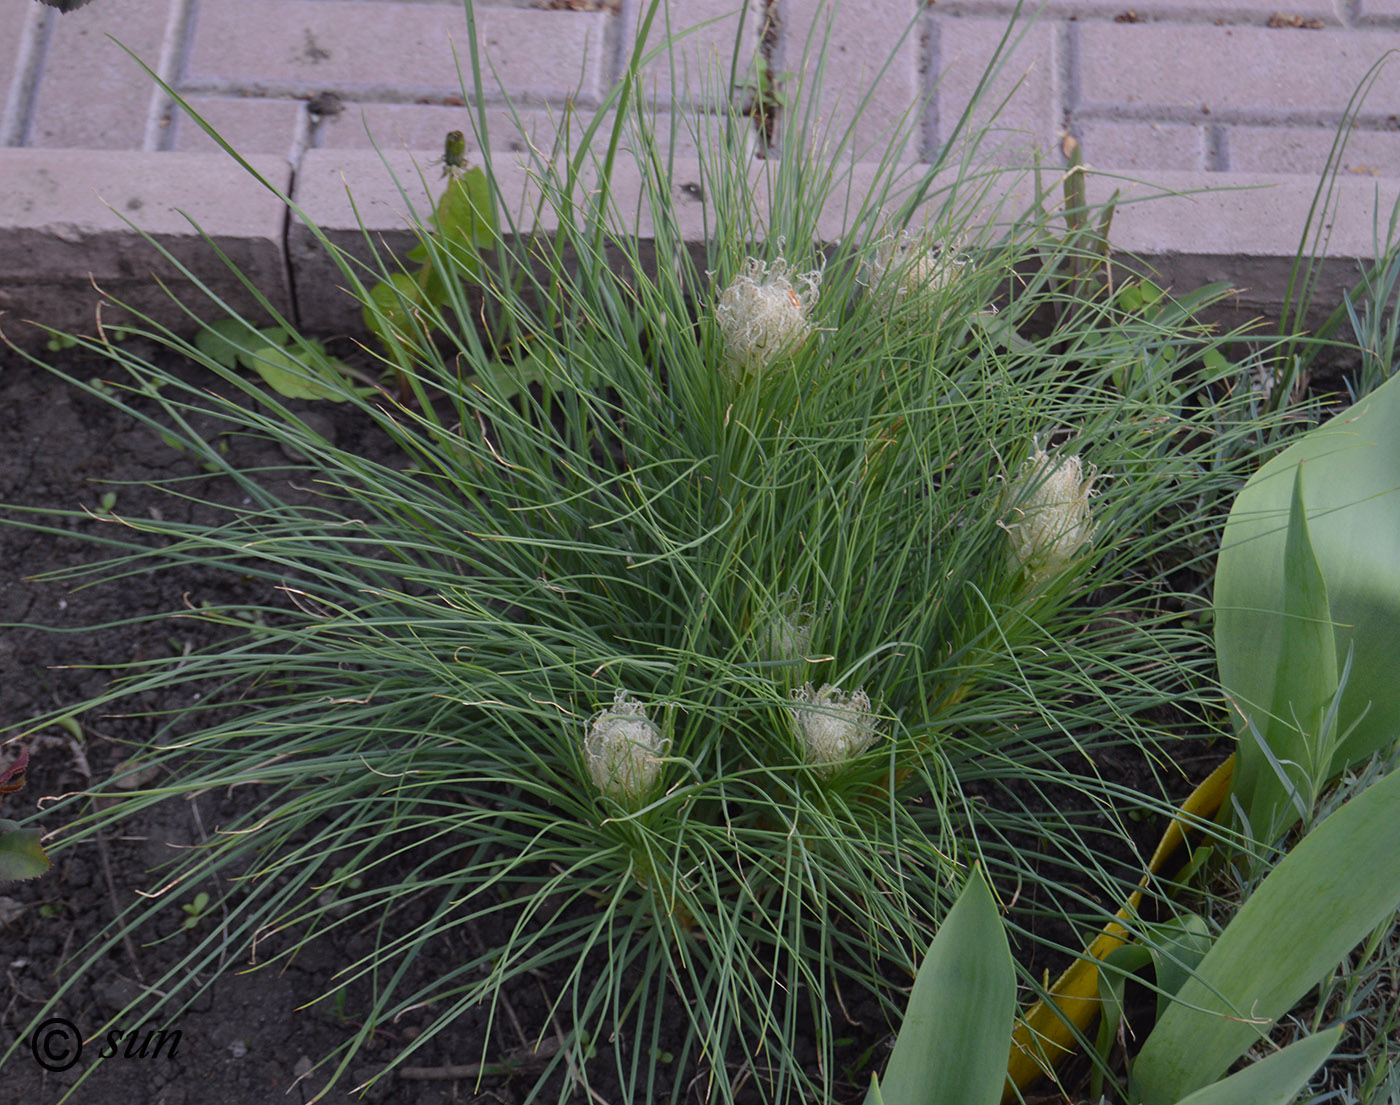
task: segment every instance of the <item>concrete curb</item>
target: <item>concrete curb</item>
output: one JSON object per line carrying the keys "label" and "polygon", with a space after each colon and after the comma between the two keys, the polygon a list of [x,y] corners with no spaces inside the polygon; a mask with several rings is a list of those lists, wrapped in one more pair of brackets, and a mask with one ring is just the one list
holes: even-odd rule
{"label": "concrete curb", "polygon": [[[150,316],[186,337],[198,326],[161,288],[163,283],[205,318],[220,315],[209,295],[236,311],[259,313],[256,297],[229,267],[230,262],[277,310],[312,334],[360,332],[359,305],[341,288],[345,280],[312,233],[272,192],[226,155],[0,149],[0,240],[6,244],[0,295],[7,337],[27,346],[44,335],[13,322],[26,319],[62,330],[91,332],[103,296]],[[1238,288],[1238,317],[1278,318],[1317,186],[1293,175],[1234,173],[1224,182],[1218,173],[1160,173],[1137,179],[1094,171],[1089,176],[1091,202],[1121,193],[1110,236],[1116,250],[1150,265],[1178,293],[1222,281]],[[287,162],[264,154],[248,160],[272,187],[291,191],[293,202],[334,244],[368,261],[366,237],[400,256],[414,245],[408,207],[429,211],[437,170],[420,173],[439,152],[308,150],[294,183]],[[1345,177],[1336,179],[1326,262],[1319,269],[1314,301],[1325,315],[1360,278],[1359,262],[1375,257],[1373,213],[1388,212],[1400,197],[1398,181]],[[535,191],[518,163],[502,159],[497,168],[507,203],[522,211]],[[687,235],[701,247],[701,205],[678,188],[675,199]],[[637,209],[642,198],[637,176],[624,165],[615,180],[621,209]],[[876,165],[857,165],[850,175],[856,194],[876,176]],[[698,161],[676,162],[676,184],[700,178]],[[823,234],[837,239],[842,229],[838,211],[824,221]],[[124,314],[109,303],[102,310],[104,323],[122,322]],[[205,288],[201,294],[181,265]],[[1030,199],[1024,181],[1018,199]]]}
{"label": "concrete curb", "polygon": [[[256,310],[258,296],[193,231],[191,218],[272,306],[316,333],[359,329],[358,308],[335,289],[343,280],[301,222],[175,107],[182,96],[339,245],[407,244],[405,203],[366,133],[371,130],[404,181],[437,156],[443,133],[471,127],[454,51],[476,36],[502,86],[483,95],[493,135],[523,127],[498,153],[549,144],[562,116],[576,135],[580,118],[602,109],[627,72],[628,43],[649,0],[475,0],[474,27],[457,0],[99,0],[65,16],[30,0],[0,1],[0,320],[11,339],[31,340],[19,319],[90,332],[100,289],[184,334],[195,325],[154,281],[189,286],[179,263],[229,309]],[[741,21],[738,0],[670,0],[664,23],[677,37],[672,60],[657,56],[640,69],[643,92],[664,120],[716,109],[722,57],[760,58],[788,89],[820,88],[779,120],[777,140],[800,119],[836,135],[853,118],[852,148],[878,158],[892,129],[907,121],[913,163],[953,143],[963,111],[981,92],[999,108],[995,138],[1037,149],[1050,174],[1063,169],[1062,139],[1075,136],[1093,168],[1091,196],[1175,194],[1121,208],[1110,235],[1115,247],[1155,267],[1180,292],[1219,279],[1240,287],[1239,314],[1277,315],[1336,126],[1349,112],[1355,127],[1340,165],[1315,304],[1330,311],[1373,253],[1376,221],[1383,232],[1400,182],[1400,120],[1388,111],[1400,94],[1400,65],[1372,66],[1400,38],[1398,0],[1294,0],[1285,16],[1268,0],[1050,0],[1006,35],[1015,0],[846,0],[825,9],[815,0],[751,0]],[[169,90],[155,83],[107,35],[144,57]],[[733,74],[739,96],[753,95],[755,72]],[[346,187],[359,204],[364,230],[349,215]],[[983,85],[987,63],[1001,49],[1002,67]],[[1373,80],[1370,99],[1353,102],[1352,90]],[[858,164],[852,178],[870,180],[875,167]],[[678,211],[696,214],[688,196],[676,196]],[[819,79],[813,44],[824,47]]]}
{"label": "concrete curb", "polygon": [[[194,326],[160,285],[187,299],[196,290],[182,267],[237,311],[255,311],[257,298],[218,257],[219,251],[280,309],[291,308],[286,257],[286,212],[276,198],[224,155],[18,149],[0,149],[0,242],[5,247],[0,272],[0,320],[9,339],[27,345],[43,337],[31,327],[10,324],[29,321],[63,330],[92,333],[103,300],[121,302],[179,332],[190,333]],[[290,185],[290,171],[283,159],[258,155],[249,164],[284,189]],[[101,316],[104,322],[120,322],[130,317],[107,302]]]}

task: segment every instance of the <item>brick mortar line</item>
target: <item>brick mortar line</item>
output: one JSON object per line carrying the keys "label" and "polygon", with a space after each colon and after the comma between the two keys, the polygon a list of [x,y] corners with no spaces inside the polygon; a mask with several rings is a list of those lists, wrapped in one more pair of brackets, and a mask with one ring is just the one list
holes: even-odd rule
{"label": "brick mortar line", "polygon": [[1207,172],[1230,172],[1229,141],[1227,127],[1217,124],[1210,124],[1205,128],[1203,137],[1204,147],[1202,151],[1202,169]]}
{"label": "brick mortar line", "polygon": [[[1269,28],[1267,22],[1268,16],[1256,8],[1203,5],[1197,8],[1155,11],[1149,6],[1152,0],[1141,0],[1145,10],[1138,12],[1132,0],[1123,0],[1121,6],[1108,7],[1083,5],[1060,6],[1044,14],[1038,22],[1116,23],[1128,26],[1158,26],[1162,25],[1248,27],[1284,31],[1298,31],[1304,28]],[[993,18],[1003,21],[1017,11],[1017,5],[1011,0],[998,4],[963,3],[958,0],[932,0],[929,6],[934,15],[956,18]],[[1363,29],[1373,21],[1390,21],[1397,18],[1388,15],[1338,16],[1334,7],[1332,20],[1325,21],[1324,28],[1336,30]],[[1020,10],[1018,18],[1031,21],[1038,3],[1026,3]],[[1277,14],[1290,14],[1288,0],[1280,0]],[[1128,9],[1138,13],[1138,19],[1130,21],[1119,18]]]}
{"label": "brick mortar line", "polygon": [[940,105],[940,52],[939,21],[926,11],[921,18],[919,30],[918,57],[922,70],[923,83],[920,90],[925,99],[924,116],[920,122],[919,133],[921,144],[919,152],[922,159],[928,160],[934,157],[939,147],[940,137],[938,124]]}
{"label": "brick mortar line", "polygon": [[39,84],[52,35],[52,29],[58,14],[53,8],[36,4],[30,7],[21,35],[15,68],[0,120],[0,147],[24,147],[31,134]]}
{"label": "brick mortar line", "polygon": [[618,12],[607,12],[603,30],[603,53],[601,69],[604,83],[610,88],[616,86],[624,77],[629,49],[628,40],[621,14],[621,4]]}
{"label": "brick mortar line", "polygon": [[1052,31],[1051,39],[1055,60],[1054,73],[1058,88],[1058,100],[1060,112],[1059,126],[1064,134],[1073,134],[1073,125],[1077,120],[1077,108],[1080,97],[1081,77],[1080,36],[1077,24],[1066,20]]}
{"label": "brick mortar line", "polygon": [[928,150],[931,157],[953,140],[953,131],[945,128],[957,128],[961,121],[961,115],[945,124],[943,115],[945,92],[942,75],[945,62],[942,21],[934,18],[930,21],[929,34],[932,45],[930,65],[930,76],[936,83],[936,89],[931,106],[931,129],[932,139]]}
{"label": "brick mortar line", "polygon": [[[1348,115],[1344,109],[1291,110],[1274,112],[1258,109],[1224,107],[1206,112],[1199,107],[1160,105],[1080,106],[1074,109],[1075,121],[1146,123],[1207,126],[1214,125],[1265,128],[1306,127],[1338,127]],[[1362,112],[1355,116],[1353,130],[1365,133],[1398,133],[1400,129],[1393,123],[1394,113]]]}
{"label": "brick mortar line", "polygon": [[[154,71],[160,79],[173,88],[186,65],[192,36],[195,0],[169,0],[166,26],[163,34],[160,55]],[[153,81],[142,149],[146,152],[159,152],[172,148],[171,122],[175,108],[174,98],[159,84]]]}
{"label": "brick mortar line", "polygon": [[[455,86],[363,84],[341,81],[304,81],[244,80],[237,78],[183,79],[173,87],[182,96],[205,96],[249,100],[308,100],[323,92],[330,92],[347,102],[371,104],[441,106],[441,101],[462,99],[462,88]],[[600,97],[589,93],[557,95],[527,91],[486,91],[483,106],[498,107],[508,104],[520,108],[564,108],[571,105],[592,110],[600,109],[612,87],[608,86]],[[466,106],[475,106],[469,97]]]}
{"label": "brick mortar line", "polygon": [[[1274,127],[1338,126],[1347,113],[1341,108],[1279,110],[1228,107],[1213,108],[1207,113],[1194,106],[1146,103],[1106,105],[1079,101],[1078,74],[1072,67],[1067,76],[1060,65],[1056,78],[1058,108],[1068,123],[1083,121]],[[332,93],[348,104],[363,105],[476,107],[473,102],[443,105],[437,101],[460,98],[460,90],[355,85],[343,83],[202,81],[181,81],[174,89],[183,97],[200,96],[241,101],[306,101],[323,92]],[[605,97],[560,97],[509,92],[486,97],[482,106],[499,107],[508,104],[522,109],[565,108],[599,109]],[[1399,129],[1392,121],[1396,114],[1381,109],[1359,111],[1354,121],[1356,131],[1393,134]],[[927,67],[931,76],[938,66],[937,32],[934,28],[925,36]],[[708,115],[717,113],[694,103],[688,108]],[[137,152],[162,152],[170,147],[147,148]],[[1073,44],[1072,29],[1065,38]],[[938,93],[936,85],[931,92],[936,101]],[[941,137],[933,132],[931,142]]]}
{"label": "brick mortar line", "polygon": [[[1348,22],[1325,23],[1322,28],[1271,27],[1256,19],[1236,21],[1213,15],[1196,18],[1169,16],[1158,18],[1141,18],[1131,22],[1122,20],[1109,13],[1098,11],[1075,14],[1059,12],[1045,15],[1034,21],[1037,25],[1077,24],[1099,26],[1110,24],[1128,27],[1160,29],[1165,32],[1178,29],[1265,30],[1280,34],[1370,35],[1400,29],[1400,14],[1378,13],[1360,16]],[[959,10],[945,10],[942,3],[935,9],[929,9],[932,19],[944,21],[1004,22],[1011,14],[1011,8],[999,10],[974,8]],[[1287,14],[1287,0],[1280,0],[1280,14]],[[1018,19],[1027,23],[1032,22],[1032,16],[1023,13]]]}
{"label": "brick mortar line", "polygon": [[[1321,28],[1272,28],[1263,23],[1234,23],[1213,19],[1140,19],[1131,23],[1108,17],[1088,17],[1048,14],[1035,21],[1029,16],[1021,16],[1018,22],[1040,26],[1075,25],[1100,27],[1110,25],[1156,30],[1166,33],[1177,30],[1203,29],[1225,31],[1250,30],[1267,31],[1281,35],[1319,35],[1332,38],[1358,36],[1374,36],[1400,28],[1400,14],[1375,14],[1367,16],[1355,24],[1328,24]],[[933,20],[944,22],[961,22],[1004,23],[1010,12],[972,11],[962,14],[942,11],[941,6],[931,12]],[[1288,0],[1281,0],[1282,7],[1286,9]]]}

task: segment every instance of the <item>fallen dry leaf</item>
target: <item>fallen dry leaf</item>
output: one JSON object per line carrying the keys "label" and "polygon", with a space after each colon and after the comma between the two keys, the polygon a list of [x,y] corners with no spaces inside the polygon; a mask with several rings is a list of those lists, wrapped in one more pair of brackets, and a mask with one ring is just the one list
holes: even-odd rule
{"label": "fallen dry leaf", "polygon": [[1267,25],[1271,28],[1324,29],[1323,21],[1316,19],[1306,19],[1298,14],[1288,15],[1276,12],[1268,18]]}

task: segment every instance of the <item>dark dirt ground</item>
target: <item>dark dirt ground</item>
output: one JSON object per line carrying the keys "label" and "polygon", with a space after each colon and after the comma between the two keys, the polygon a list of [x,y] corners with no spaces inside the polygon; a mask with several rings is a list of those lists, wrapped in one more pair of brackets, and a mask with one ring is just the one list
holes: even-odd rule
{"label": "dark dirt ground", "polygon": [[[219,628],[176,617],[89,631],[86,627],[179,608],[185,603],[250,601],[250,583],[213,570],[161,571],[74,592],[72,582],[34,583],[32,575],[95,559],[98,549],[77,533],[100,533],[112,522],[69,518],[55,535],[0,524],[0,740],[23,719],[86,699],[102,690],[109,676],[83,666],[140,659],[206,643]],[[331,974],[367,935],[363,931],[337,947],[315,941],[285,970],[225,975],[187,1009],[163,1023],[181,1039],[158,1056],[102,1062],[71,1099],[84,1105],[245,1105],[308,1101],[325,1080],[318,1073],[297,1084],[297,1076],[353,1034],[353,999],[340,1010],[299,1008],[324,994]],[[55,851],[55,867],[38,881],[0,885],[1,1053],[24,1032],[36,1010],[73,972],[68,962],[139,888],[153,885],[146,871],[227,819],[240,795],[207,794],[196,804],[168,798],[118,836]],[[190,475],[194,463],[135,420],[8,352],[0,352],[0,503],[64,510],[98,508],[104,492],[115,491],[117,515],[184,509],[186,521],[200,520],[198,509],[142,487],[105,485],[99,481],[152,481]],[[0,817],[28,817],[45,796],[75,791],[111,774],[153,725],[149,720],[106,717],[96,712],[79,716],[81,742],[57,725],[28,740],[30,767],[24,790],[0,798]],[[117,948],[67,992],[54,1015],[66,1018],[85,1036],[95,1032],[137,992],[190,950],[191,938],[171,924],[130,948]],[[79,1064],[64,1072],[45,1072],[23,1038],[0,1071],[0,1102],[55,1103],[104,1046],[102,1038],[87,1041]],[[470,1082],[398,1082],[371,1089],[368,1101],[430,1103],[475,1101]],[[438,1038],[416,1061],[422,1066],[470,1062],[479,1055],[481,1024],[467,1024]],[[322,405],[313,413],[343,443],[384,451],[351,417]],[[278,447],[246,440],[232,444],[233,454],[244,467],[287,463]],[[387,1037],[353,1063],[346,1088],[377,1070],[396,1043]],[[105,371],[100,361],[65,354],[67,368],[82,380]],[[208,476],[189,490],[222,502],[237,491]],[[515,1086],[500,1080],[483,1084],[487,1101],[515,1101]],[[542,993],[513,995],[513,1004],[527,1022]],[[452,961],[460,950],[444,946],[426,971]],[[501,1032],[502,1053],[522,1043]],[[399,1025],[399,1040],[412,1036],[414,1025]],[[217,907],[200,924],[219,924]],[[72,1042],[54,1038],[55,1055]]]}
{"label": "dark dirt ground", "polygon": [[[76,592],[68,582],[34,583],[35,574],[94,559],[96,550],[86,537],[114,523],[82,517],[61,522],[58,535],[0,524],[0,739],[26,718],[100,693],[109,676],[83,666],[139,659],[210,642],[218,627],[178,617],[92,630],[89,626],[210,602],[262,601],[250,581],[192,568],[142,575]],[[285,969],[226,974],[164,1026],[181,1034],[175,1053],[102,1062],[70,1099],[85,1105],[236,1105],[308,1101],[325,1082],[319,1071],[298,1082],[298,1076],[354,1033],[354,991],[340,1011],[327,1004],[301,1008],[327,992],[334,969],[369,948],[372,934],[362,930],[341,941],[314,941]],[[144,887],[154,885],[147,871],[181,847],[195,843],[232,814],[243,792],[162,801],[121,833],[56,851],[54,869],[37,881],[0,885],[1,1051],[17,1044],[0,1069],[0,1104],[51,1105],[74,1083],[104,1042],[90,1039],[77,1066],[49,1073],[34,1059],[26,1029],[42,1003],[73,976],[71,957]],[[189,521],[201,520],[198,508],[140,486],[108,486],[99,481],[153,481],[191,474],[194,464],[151,431],[95,396],[80,392],[9,352],[0,351],[0,503],[50,509],[97,508],[104,492],[115,490],[117,515],[183,509]],[[81,715],[82,740],[55,725],[27,741],[31,759],[25,790],[0,797],[0,817],[25,818],[45,796],[75,791],[110,775],[151,730],[151,720],[92,714]],[[169,922],[128,947],[117,947],[70,987],[55,1012],[88,1036],[191,948],[191,938]],[[407,1081],[397,1076],[372,1088],[367,1100],[386,1103],[516,1102],[530,1081],[487,1080],[476,1096],[472,1081]],[[414,1056],[420,1066],[469,1063],[480,1056],[485,1014],[467,1015]],[[323,404],[310,414],[341,444],[381,455],[389,446],[348,412]],[[344,1092],[377,1070],[418,1027],[402,1023],[355,1059],[349,1077],[326,1100],[349,1100]],[[539,1031],[550,992],[547,977],[507,996],[529,1035]],[[850,1010],[866,1027],[851,1046],[852,1056],[879,1054],[885,1031],[878,1010]],[[233,443],[234,459],[244,467],[286,464],[278,446],[246,440]],[[489,1049],[497,1056],[519,1051],[526,1041],[501,1018]],[[416,967],[421,976],[458,960],[463,950],[445,943]],[[100,361],[69,352],[62,362],[82,380],[106,371]],[[207,476],[189,490],[222,502],[237,491]],[[1202,778],[1221,754],[1191,750],[1202,758],[1190,773]],[[409,902],[403,914],[406,928],[429,904]],[[216,904],[202,924],[218,925],[219,886],[208,886]],[[1142,765],[1123,764],[1122,780],[1129,783]],[[865,1086],[852,1084],[843,1099],[860,1100]],[[1149,847],[1153,828],[1145,825],[1139,847]]]}

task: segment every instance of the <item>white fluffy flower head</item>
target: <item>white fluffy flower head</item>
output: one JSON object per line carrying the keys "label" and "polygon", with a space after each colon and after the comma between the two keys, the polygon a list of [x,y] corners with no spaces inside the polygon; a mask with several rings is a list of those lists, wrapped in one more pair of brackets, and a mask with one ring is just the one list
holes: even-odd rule
{"label": "white fluffy flower head", "polygon": [[789,275],[788,264],[780,258],[768,264],[750,257],[741,271],[721,293],[715,312],[721,335],[725,364],[736,383],[757,373],[781,357],[794,353],[807,341],[815,327],[808,316],[817,295],[820,279],[820,272]]}
{"label": "white fluffy flower head", "polygon": [[885,239],[879,246],[869,264],[869,282],[870,294],[879,309],[885,311],[894,310],[906,301],[930,296],[951,285],[958,277],[963,262],[956,253],[946,247],[930,243],[906,232]]}
{"label": "white fluffy flower head", "polygon": [[797,592],[793,590],[783,597],[760,626],[757,635],[760,658],[770,663],[789,664],[804,661],[812,652],[812,611],[810,606],[801,602]]}
{"label": "white fluffy flower head", "polygon": [[1059,573],[1092,537],[1094,529],[1089,501],[1095,474],[1091,466],[1086,474],[1079,456],[1051,457],[1037,445],[1033,454],[1026,462],[1011,487],[1012,516],[1004,525],[1010,536],[1010,552],[1013,565],[1026,570],[1035,583],[1044,582]]}
{"label": "white fluffy flower head", "polygon": [[869,697],[860,689],[848,695],[832,684],[825,684],[815,692],[810,683],[792,692],[789,709],[794,733],[803,749],[808,763],[825,772],[835,770],[840,764],[868,748],[878,736],[878,720],[874,715]]}
{"label": "white fluffy flower head", "polygon": [[648,718],[643,704],[619,689],[615,695],[612,707],[599,713],[590,721],[584,741],[585,758],[591,778],[600,791],[624,802],[643,797],[659,780],[670,742]]}

